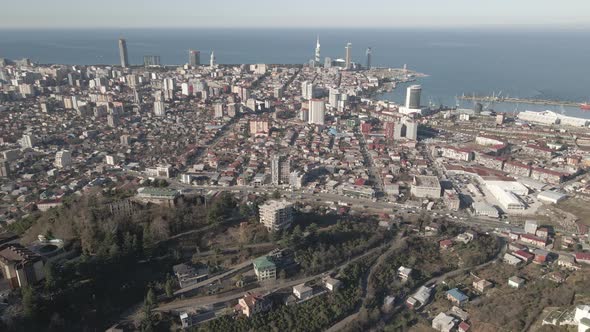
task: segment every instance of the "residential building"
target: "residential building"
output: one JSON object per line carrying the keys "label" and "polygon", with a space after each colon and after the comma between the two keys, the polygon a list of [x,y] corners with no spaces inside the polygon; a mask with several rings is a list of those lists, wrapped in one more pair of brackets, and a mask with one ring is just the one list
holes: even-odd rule
{"label": "residential building", "polygon": [[457,319],[450,315],[448,315],[442,312],[441,312],[433,319],[432,324],[432,328],[438,331],[443,332],[451,332],[459,322]]}
{"label": "residential building", "polygon": [[272,302],[267,298],[262,295],[249,293],[243,296],[245,297],[239,299],[238,303],[238,307],[242,313],[247,317],[251,317],[259,313],[267,311],[272,308]]}
{"label": "residential building", "polygon": [[254,270],[258,281],[271,280],[275,280],[277,275],[277,269],[276,265],[268,256],[263,256],[258,258],[254,259],[253,264]]}
{"label": "residential building", "polygon": [[462,292],[457,288],[454,288],[446,292],[446,296],[448,300],[455,304],[460,306],[461,305],[466,303],[469,301],[469,297]]}
{"label": "residential building", "polygon": [[320,99],[311,99],[309,102],[309,117],[308,124],[324,125],[325,121],[325,104],[324,100]]}
{"label": "residential building", "polygon": [[313,290],[311,287],[307,286],[303,283],[295,286],[293,286],[293,294],[300,300],[305,300],[309,298],[313,295]]}
{"label": "residential building", "polygon": [[478,292],[482,293],[489,289],[493,287],[493,284],[490,282],[484,279],[479,279],[481,280],[475,281],[473,283],[473,288]]}
{"label": "residential building", "polygon": [[436,176],[415,176],[413,182],[411,186],[411,194],[416,197],[421,198],[440,198],[442,193],[440,182]]}
{"label": "residential building", "polygon": [[290,226],[293,220],[293,204],[285,200],[268,200],[263,204],[259,206],[260,222],[270,231],[277,231],[286,228]]}
{"label": "residential building", "polygon": [[56,153],[55,162],[55,166],[58,168],[67,168],[71,166],[72,165],[72,161],[71,152],[67,150],[61,150]]}
{"label": "residential building", "polygon": [[0,269],[4,277],[8,282],[9,286],[14,289],[29,285],[32,285],[44,279],[45,278],[44,263],[42,257],[21,245],[17,243],[13,243],[0,246]]}
{"label": "residential building", "polygon": [[525,280],[522,278],[515,276],[508,278],[508,285],[513,288],[518,288],[516,289],[523,287],[525,283]]}
{"label": "residential building", "polygon": [[273,185],[289,184],[290,176],[291,171],[290,170],[291,161],[289,157],[285,155],[274,154],[271,158],[271,180]]}

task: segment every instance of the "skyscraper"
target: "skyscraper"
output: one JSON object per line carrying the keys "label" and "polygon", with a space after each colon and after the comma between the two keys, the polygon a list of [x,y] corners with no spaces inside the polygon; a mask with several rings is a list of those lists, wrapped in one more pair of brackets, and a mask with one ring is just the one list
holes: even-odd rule
{"label": "skyscraper", "polygon": [[371,63],[372,51],[371,47],[368,47],[366,51],[366,67],[367,69],[371,69]]}
{"label": "skyscraper", "polygon": [[129,67],[128,56],[126,41],[126,40],[122,38],[120,39],[119,40],[119,51],[121,66],[125,68]]}
{"label": "skyscraper", "polygon": [[408,109],[420,109],[421,89],[422,89],[420,85],[412,85],[407,88],[407,91],[405,107]]}
{"label": "skyscraper", "polygon": [[318,35],[315,51],[315,56],[314,60],[317,65],[319,65],[321,61],[320,54],[320,44],[319,37]]}
{"label": "skyscraper", "polygon": [[196,50],[190,50],[189,53],[189,65],[193,67],[198,67],[200,64],[200,52]]}
{"label": "skyscraper", "polygon": [[215,67],[215,62],[216,60],[215,55],[213,50],[210,57],[210,67]]}
{"label": "skyscraper", "polygon": [[324,125],[325,111],[325,104],[324,100],[320,99],[311,99],[309,102],[309,118],[308,123],[311,124]]}
{"label": "skyscraper", "polygon": [[345,69],[349,70],[350,68],[351,70],[351,55],[352,43],[347,43],[347,44],[345,48]]}

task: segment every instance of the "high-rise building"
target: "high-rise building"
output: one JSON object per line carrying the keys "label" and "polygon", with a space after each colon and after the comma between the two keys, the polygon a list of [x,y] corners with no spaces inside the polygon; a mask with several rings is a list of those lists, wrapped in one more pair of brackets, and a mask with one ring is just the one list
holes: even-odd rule
{"label": "high-rise building", "polygon": [[352,63],[351,59],[352,43],[347,43],[346,47],[345,48],[345,69],[349,70],[353,67],[351,67]]}
{"label": "high-rise building", "polygon": [[314,60],[316,65],[319,65],[321,61],[320,52],[320,42],[319,37],[318,35],[315,51],[315,55]]}
{"label": "high-rise building", "polygon": [[412,85],[407,88],[407,90],[405,106],[407,109],[418,109],[420,108],[420,104],[421,94],[422,89],[420,85]]}
{"label": "high-rise building", "polygon": [[160,66],[160,56],[152,55],[147,55],[143,57],[144,61],[144,65],[145,67]]}
{"label": "high-rise building", "polygon": [[270,231],[278,231],[289,227],[293,221],[293,204],[285,200],[270,200],[259,206],[260,222]]}
{"label": "high-rise building", "polygon": [[324,67],[327,68],[331,68],[332,66],[332,58],[330,57],[326,57],[324,61]]}
{"label": "high-rise building", "polygon": [[21,142],[21,146],[24,148],[33,148],[37,142],[35,137],[29,134],[26,134],[22,136]]}
{"label": "high-rise building", "polygon": [[418,124],[414,121],[408,118],[404,118],[395,123],[394,128],[394,140],[399,140],[403,139],[412,140],[416,140],[417,138]]}
{"label": "high-rise building", "polygon": [[129,66],[128,55],[126,40],[122,38],[120,39],[119,40],[119,48],[120,62],[122,67],[126,68]]}
{"label": "high-rise building", "polygon": [[118,126],[119,122],[119,116],[116,114],[109,114],[107,117],[107,122],[110,127],[115,128]]}
{"label": "high-rise building", "polygon": [[154,115],[157,116],[165,116],[165,105],[164,101],[158,101],[158,100],[154,102]]}
{"label": "high-rise building", "polygon": [[324,100],[320,99],[311,99],[309,102],[309,118],[308,123],[311,124],[324,125],[325,117],[325,104]]}
{"label": "high-rise building", "polygon": [[305,99],[309,100],[315,97],[314,92],[315,89],[314,84],[308,81],[304,81],[301,86],[302,92],[302,97]]}
{"label": "high-rise building", "polygon": [[341,94],[339,90],[337,89],[332,88],[329,92],[329,99],[328,101],[331,107],[333,108],[337,108],[338,104],[338,103],[341,99]]}
{"label": "high-rise building", "polygon": [[285,184],[289,184],[290,168],[290,159],[284,155],[274,154],[271,158],[271,181],[273,185]]}
{"label": "high-rise building", "polygon": [[8,161],[4,160],[0,160],[0,177],[10,177],[10,164]]}
{"label": "high-rise building", "polygon": [[371,47],[368,47],[366,51],[366,69],[371,69],[371,65],[372,51]]}
{"label": "high-rise building", "polygon": [[215,55],[213,50],[211,53],[210,60],[210,67],[215,67],[216,61]]}
{"label": "high-rise building", "polygon": [[198,67],[200,64],[200,51],[194,50],[190,50],[189,53],[189,65],[193,67]]}
{"label": "high-rise building", "polygon": [[67,150],[61,150],[56,153],[55,162],[55,166],[59,168],[66,168],[70,166],[71,166],[72,162],[71,156],[71,152]]}

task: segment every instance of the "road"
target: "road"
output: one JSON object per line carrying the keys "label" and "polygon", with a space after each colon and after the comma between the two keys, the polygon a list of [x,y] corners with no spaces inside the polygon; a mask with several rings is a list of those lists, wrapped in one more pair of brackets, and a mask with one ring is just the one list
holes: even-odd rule
{"label": "road", "polygon": [[[160,305],[156,310],[161,311],[183,311],[190,308],[203,307],[223,303],[240,298],[244,295],[244,290],[239,289],[230,293],[204,297],[195,297],[187,299],[179,300]],[[258,293],[268,293],[276,291],[283,288],[287,288],[319,278],[324,275],[346,268],[349,265],[359,260],[374,254],[380,250],[384,249],[385,245],[383,245],[372,249],[363,254],[353,258],[348,261],[325,272],[317,274],[313,276],[305,277],[277,282],[249,290],[247,292]],[[208,280],[209,284],[212,281]]]}
{"label": "road", "polygon": [[358,316],[362,308],[366,307],[368,299],[375,295],[370,293],[368,289],[371,280],[372,280],[375,273],[378,269],[393,252],[401,247],[405,243],[405,239],[401,237],[402,233],[400,232],[393,241],[387,250],[381,254],[371,266],[369,270],[363,278],[362,283],[362,293],[361,298],[363,302],[358,307],[353,313],[346,317],[341,320],[328,329],[327,332],[334,332],[342,330],[345,326],[355,320]]}
{"label": "road", "polygon": [[232,267],[227,271],[221,274],[217,275],[205,280],[178,290],[174,292],[175,296],[183,294],[190,291],[195,290],[217,281],[225,278],[240,271],[241,270],[252,265],[252,259],[243,262]]}

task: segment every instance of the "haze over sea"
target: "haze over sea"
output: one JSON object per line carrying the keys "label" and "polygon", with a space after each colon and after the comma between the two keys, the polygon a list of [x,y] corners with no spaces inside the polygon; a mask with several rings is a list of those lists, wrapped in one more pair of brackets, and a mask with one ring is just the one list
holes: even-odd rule
{"label": "haze over sea", "polygon": [[[117,38],[126,37],[131,64],[142,64],[144,55],[160,55],[163,64],[183,64],[188,62],[188,49],[201,50],[201,63],[208,63],[211,50],[215,51],[217,62],[222,64],[267,63],[302,64],[313,58],[316,35],[320,35],[322,59],[327,56],[334,58],[344,57],[344,47],[347,42],[353,43],[353,60],[365,65],[365,48],[373,47],[373,66],[401,67],[406,63],[410,69],[430,75],[417,82],[423,85],[423,102],[456,106],[456,97],[463,93],[488,95],[501,92],[503,96],[565,100],[581,102],[590,100],[590,30],[492,29],[474,29],[221,29],[185,29],[39,30],[0,30],[0,57],[15,59],[26,57],[40,63],[81,64],[119,64]],[[584,112],[575,107],[560,108],[556,106],[500,104],[491,106],[500,111],[543,110],[547,109],[575,116],[590,118],[590,112]],[[401,103],[405,91],[402,87],[382,96]],[[472,102],[463,102],[461,107],[472,107]]]}

